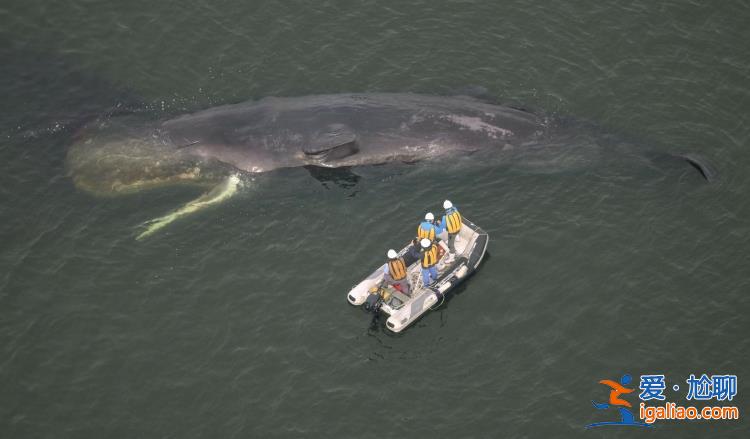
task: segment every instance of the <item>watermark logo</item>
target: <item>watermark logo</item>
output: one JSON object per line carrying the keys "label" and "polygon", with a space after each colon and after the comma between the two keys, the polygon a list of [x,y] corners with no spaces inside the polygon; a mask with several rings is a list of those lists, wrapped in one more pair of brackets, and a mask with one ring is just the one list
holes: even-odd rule
{"label": "watermark logo", "polygon": [[[649,428],[658,420],[739,420],[739,409],[735,406],[718,405],[698,407],[694,405],[681,406],[674,402],[668,402],[665,392],[669,388],[665,374],[654,374],[640,375],[638,399],[641,401],[638,409],[639,420],[637,420],[631,410],[632,406],[624,397],[636,390],[629,386],[633,378],[628,373],[621,377],[619,383],[611,380],[602,380],[598,383],[610,388],[608,403],[592,401],[593,406],[598,410],[616,409],[619,413],[619,420],[597,422],[587,425],[586,428],[594,428],[606,426],[627,426]],[[737,393],[737,375],[708,375],[704,373],[699,376],[692,374],[684,381],[688,388],[685,397],[686,401],[704,401],[731,402]],[[670,389],[676,393],[680,391],[680,384],[674,383]],[[647,405],[647,403],[662,403],[662,405]]]}
{"label": "watermark logo", "polygon": [[609,380],[602,380],[598,383],[609,387],[610,390],[608,403],[599,403],[592,401],[593,406],[598,410],[607,410],[611,408],[615,408],[619,411],[620,421],[609,421],[593,423],[586,426],[586,428],[594,428],[606,426],[629,426],[649,428],[651,425],[640,422],[636,422],[633,413],[627,408],[632,408],[631,403],[619,396],[631,393],[635,390],[624,386],[631,384],[632,378],[629,374],[625,374],[621,378],[619,383]]}

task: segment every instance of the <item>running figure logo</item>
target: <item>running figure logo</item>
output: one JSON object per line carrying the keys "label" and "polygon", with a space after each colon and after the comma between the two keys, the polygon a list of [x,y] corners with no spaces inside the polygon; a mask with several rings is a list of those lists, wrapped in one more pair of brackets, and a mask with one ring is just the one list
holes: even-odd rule
{"label": "running figure logo", "polygon": [[609,403],[599,403],[591,401],[595,408],[599,410],[606,410],[610,408],[618,408],[621,419],[619,422],[614,421],[593,423],[586,426],[586,428],[592,428],[604,426],[632,426],[649,428],[651,425],[635,421],[633,413],[627,409],[632,407],[630,403],[624,399],[620,399],[620,395],[631,393],[635,390],[625,387],[632,381],[632,377],[628,374],[624,374],[619,383],[609,380],[602,380],[598,382],[610,388]]}

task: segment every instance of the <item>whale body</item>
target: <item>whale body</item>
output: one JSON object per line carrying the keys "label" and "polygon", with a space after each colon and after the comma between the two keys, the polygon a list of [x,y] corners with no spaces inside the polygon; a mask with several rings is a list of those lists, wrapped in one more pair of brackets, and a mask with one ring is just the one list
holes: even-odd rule
{"label": "whale body", "polygon": [[545,119],[532,113],[514,108],[489,104],[467,97],[444,97],[410,94],[350,94],[312,96],[296,98],[266,98],[259,101],[221,106],[166,120],[147,122],[128,116],[99,121],[88,128],[69,150],[68,167],[74,181],[79,188],[100,194],[128,192],[158,185],[177,182],[192,183],[214,182],[217,178],[230,172],[261,173],[284,167],[311,166],[334,168],[387,163],[394,161],[412,162],[453,153],[469,153],[484,149],[506,149],[537,141],[546,135],[548,124]]}
{"label": "whale body", "polygon": [[[566,147],[553,120],[522,109],[488,103],[468,96],[455,97],[389,93],[373,93],[274,98],[222,106],[164,120],[145,120],[137,116],[119,116],[97,121],[83,130],[68,151],[67,167],[76,187],[98,195],[116,195],[164,185],[187,184],[214,187],[227,187],[227,178],[241,174],[257,174],[288,167],[341,168],[397,162],[411,162],[453,155],[465,155],[483,151],[500,156],[516,157],[526,151],[558,151]],[[681,155],[681,160],[691,164],[708,178],[713,172],[699,158]]]}

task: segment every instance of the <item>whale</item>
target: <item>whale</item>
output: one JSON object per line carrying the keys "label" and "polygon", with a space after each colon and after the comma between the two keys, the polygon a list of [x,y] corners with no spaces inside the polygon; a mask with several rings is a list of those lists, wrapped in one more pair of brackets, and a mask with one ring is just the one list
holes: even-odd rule
{"label": "whale", "polygon": [[[75,186],[82,191],[101,196],[112,196],[172,185],[192,185],[211,189],[199,198],[164,216],[146,222],[137,239],[148,237],[176,219],[228,199],[241,187],[244,177],[273,171],[281,168],[340,169],[397,162],[410,163],[456,156],[476,155],[482,160],[489,156],[510,160],[526,155],[559,157],[576,148],[575,134],[557,119],[521,108],[493,103],[471,96],[439,96],[405,93],[365,93],[286,97],[268,97],[259,100],[220,106],[170,118],[152,119],[136,114],[102,118],[84,127],[76,136],[67,152],[66,167]],[[716,173],[704,159],[692,154],[662,154],[670,159],[692,166],[707,180],[713,179]]]}

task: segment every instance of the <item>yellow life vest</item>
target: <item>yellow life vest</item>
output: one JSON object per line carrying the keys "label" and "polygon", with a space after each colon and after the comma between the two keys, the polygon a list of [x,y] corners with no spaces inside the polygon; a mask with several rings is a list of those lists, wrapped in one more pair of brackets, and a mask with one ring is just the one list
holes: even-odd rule
{"label": "yellow life vest", "polygon": [[431,240],[429,241],[434,241],[435,239],[435,228],[431,227],[427,230],[426,230],[421,227],[421,223],[419,224],[417,232],[417,236],[420,240],[425,238]]}
{"label": "yellow life vest", "polygon": [[457,210],[453,210],[450,214],[446,215],[447,231],[451,234],[455,234],[459,232],[461,228],[462,223],[462,219],[461,215]]}
{"label": "yellow life vest", "polygon": [[406,276],[406,267],[404,262],[402,258],[397,258],[388,261],[389,272],[391,277],[396,281],[404,279]]}
{"label": "yellow life vest", "polygon": [[437,262],[437,246],[433,244],[432,246],[423,253],[421,263],[423,268],[428,268],[434,266]]}

